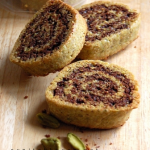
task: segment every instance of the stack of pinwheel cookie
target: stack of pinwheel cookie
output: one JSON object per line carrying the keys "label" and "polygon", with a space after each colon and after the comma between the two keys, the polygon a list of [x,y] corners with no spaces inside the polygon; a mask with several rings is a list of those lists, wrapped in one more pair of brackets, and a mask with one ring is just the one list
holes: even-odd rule
{"label": "stack of pinwheel cookie", "polygon": [[[124,124],[129,117],[130,113],[133,109],[138,107],[139,101],[138,83],[130,72],[121,67],[101,61],[123,49],[138,37],[138,33],[140,24],[140,15],[135,11],[122,4],[118,4],[110,2],[103,2],[99,1],[85,5],[77,10],[63,2],[59,0],[49,0],[33,17],[27,24],[20,34],[10,55],[10,61],[18,65],[33,76],[44,76],[57,71],[60,71],[56,78],[52,81],[46,91],[46,98],[49,108],[50,113],[64,122],[83,127],[103,129],[108,129],[118,127]],[[81,59],[80,61],[70,64],[75,58]]]}

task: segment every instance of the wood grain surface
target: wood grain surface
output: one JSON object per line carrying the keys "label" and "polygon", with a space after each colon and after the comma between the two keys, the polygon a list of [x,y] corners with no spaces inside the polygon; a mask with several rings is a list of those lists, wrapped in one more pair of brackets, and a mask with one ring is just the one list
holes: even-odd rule
{"label": "wood grain surface", "polygon": [[80,137],[86,145],[87,143],[91,149],[96,150],[150,150],[150,78],[150,4],[150,0],[117,0],[114,2],[120,2],[129,5],[131,8],[136,9],[141,13],[141,27],[139,37],[124,50],[106,60],[108,62],[120,65],[132,72],[139,83],[140,89],[141,101],[139,106],[137,109],[133,110],[129,119],[122,127],[110,130],[98,130],[80,129],[76,127],[62,123],[60,129],[46,129],[41,127],[37,122],[35,116],[39,112],[48,107],[47,106],[45,100],[45,90],[55,76],[57,74],[50,74],[45,77],[33,77],[29,76],[19,67],[9,61],[8,57],[19,34],[29,19],[32,15],[20,13],[13,13],[0,7],[0,143],[0,150],[29,150],[42,149],[40,141],[47,133],[52,137],[59,137],[62,142],[62,149],[71,149],[70,145],[66,141],[66,137],[68,132],[74,133]]}

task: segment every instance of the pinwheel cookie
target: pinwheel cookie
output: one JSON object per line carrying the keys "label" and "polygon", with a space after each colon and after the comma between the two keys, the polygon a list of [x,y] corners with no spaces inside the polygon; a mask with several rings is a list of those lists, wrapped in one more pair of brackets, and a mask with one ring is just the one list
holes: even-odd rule
{"label": "pinwheel cookie", "polygon": [[107,129],[118,127],[124,124],[129,117],[132,110],[138,107],[139,101],[138,85],[136,80],[135,80],[133,75],[127,70],[116,65],[111,64],[97,60],[82,60],[84,61],[79,61],[70,65],[66,66],[50,84],[46,91],[46,98],[49,108],[50,113],[59,119],[66,123],[71,124],[78,126],[90,128]]}
{"label": "pinwheel cookie", "polygon": [[140,15],[135,11],[130,9],[126,6],[122,4],[118,4],[111,2],[105,2],[99,1],[93,3],[82,6],[79,10],[80,14],[86,19],[88,27],[88,31],[86,37],[86,41],[84,46],[81,52],[78,57],[78,58],[83,59],[90,59],[94,60],[98,59],[102,60],[122,50],[134,40],[138,37],[138,33],[140,24]]}
{"label": "pinwheel cookie", "polygon": [[10,61],[20,66],[32,75],[43,76],[61,69],[72,61],[79,53],[83,46],[85,41],[85,37],[87,30],[87,26],[84,18],[80,15],[78,11],[73,8],[65,3],[59,0],[49,0],[46,4],[41,10],[37,12],[27,25],[25,27],[18,38],[10,55]]}

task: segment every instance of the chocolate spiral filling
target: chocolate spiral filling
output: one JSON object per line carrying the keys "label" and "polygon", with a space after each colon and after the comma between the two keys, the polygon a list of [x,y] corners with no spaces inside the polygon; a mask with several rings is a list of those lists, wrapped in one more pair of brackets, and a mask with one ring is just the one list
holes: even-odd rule
{"label": "chocolate spiral filling", "polygon": [[26,61],[27,59],[41,57],[45,56],[45,55],[53,53],[54,51],[58,49],[60,45],[64,42],[72,25],[71,21],[73,17],[72,13],[67,9],[64,5],[57,2],[50,6],[43,8],[43,11],[38,14],[37,15],[27,26],[25,31],[21,37],[20,36],[20,41],[21,43],[17,50],[17,55],[21,60]]}
{"label": "chocolate spiral filling", "polygon": [[107,6],[106,4],[99,4],[101,5],[96,4],[88,8],[84,8],[80,10],[79,11],[82,16],[87,20],[88,30],[88,32],[86,36],[86,41],[91,41],[100,40],[105,37],[118,32],[123,29],[127,29],[130,28],[130,23],[134,21],[137,17],[139,15],[135,12],[131,12],[126,8],[122,6],[116,5],[111,5]]}
{"label": "chocolate spiral filling", "polygon": [[57,86],[55,90],[54,88],[54,96],[58,96],[64,100],[65,101],[76,104],[80,104],[84,103],[85,104],[89,104],[95,106],[99,105],[100,103],[101,102],[106,105],[117,107],[118,106],[125,106],[133,102],[132,89],[133,91],[135,87],[134,86],[126,76],[118,71],[114,71],[109,68],[99,64],[98,64],[90,66],[91,65],[89,65],[85,67],[81,67],[75,70],[73,70],[71,74],[66,77],[61,81],[57,83]]}

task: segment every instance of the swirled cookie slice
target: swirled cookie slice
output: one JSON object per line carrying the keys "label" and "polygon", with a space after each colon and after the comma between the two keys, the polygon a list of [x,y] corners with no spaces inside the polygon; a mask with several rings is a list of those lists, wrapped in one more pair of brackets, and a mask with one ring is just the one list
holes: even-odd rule
{"label": "swirled cookie slice", "polygon": [[20,66],[28,72],[33,75],[47,75],[48,73],[55,72],[61,69],[72,61],[79,53],[83,46],[85,41],[85,37],[87,30],[87,26],[85,21],[78,11],[63,2],[59,0],[49,0],[43,8],[38,12],[34,16],[31,20],[26,26],[21,33],[15,44],[13,49],[10,55],[10,61]]}
{"label": "swirled cookie slice", "polygon": [[80,14],[86,19],[88,27],[88,31],[86,37],[86,41],[84,46],[81,52],[78,57],[78,58],[83,59],[90,59],[94,60],[98,59],[102,60],[122,50],[129,44],[138,37],[138,32],[140,24],[140,19],[139,14],[135,11],[128,8],[127,6],[110,2],[105,2],[100,1],[85,5],[79,9]]}
{"label": "swirled cookie slice", "polygon": [[131,73],[123,68],[118,66],[97,60],[83,60],[85,61],[80,61],[72,64],[64,68],[52,82],[46,91],[46,97],[50,112],[59,119],[67,123],[83,127],[104,129],[108,129],[118,127],[124,124],[129,117],[130,113],[133,109],[138,107],[139,101],[139,97],[137,81],[136,81]]}

